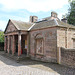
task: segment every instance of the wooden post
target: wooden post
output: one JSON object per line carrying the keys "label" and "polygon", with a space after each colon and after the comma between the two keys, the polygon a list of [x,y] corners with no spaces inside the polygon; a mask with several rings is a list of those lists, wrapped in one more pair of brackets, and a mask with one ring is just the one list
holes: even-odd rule
{"label": "wooden post", "polygon": [[22,55],[21,54],[21,33],[19,33],[18,36],[18,56]]}
{"label": "wooden post", "polygon": [[57,63],[60,64],[61,64],[61,48],[59,46],[57,49]]}

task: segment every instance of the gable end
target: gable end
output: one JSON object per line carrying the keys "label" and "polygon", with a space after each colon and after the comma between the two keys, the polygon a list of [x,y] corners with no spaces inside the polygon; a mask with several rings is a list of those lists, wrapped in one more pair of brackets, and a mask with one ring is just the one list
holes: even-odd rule
{"label": "gable end", "polygon": [[4,33],[6,34],[7,33],[14,32],[18,30],[15,26],[11,21],[12,20],[9,20],[5,30]]}

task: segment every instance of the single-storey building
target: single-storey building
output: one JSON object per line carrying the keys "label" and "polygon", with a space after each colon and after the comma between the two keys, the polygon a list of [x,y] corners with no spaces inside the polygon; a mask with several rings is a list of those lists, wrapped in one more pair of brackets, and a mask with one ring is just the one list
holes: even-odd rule
{"label": "single-storey building", "polygon": [[51,16],[46,18],[41,19],[43,20],[38,21],[38,17],[36,16],[30,16],[30,21],[28,22],[17,21],[10,19],[9,20],[4,33],[5,34],[5,38],[4,51],[8,53],[11,53],[13,55],[18,54],[18,56],[21,56],[23,54],[30,57],[31,58],[37,60],[48,61],[53,62],[57,62],[57,49],[61,47],[66,48],[75,48],[75,26],[69,24],[64,21],[64,22],[59,19],[56,12],[51,12]]}

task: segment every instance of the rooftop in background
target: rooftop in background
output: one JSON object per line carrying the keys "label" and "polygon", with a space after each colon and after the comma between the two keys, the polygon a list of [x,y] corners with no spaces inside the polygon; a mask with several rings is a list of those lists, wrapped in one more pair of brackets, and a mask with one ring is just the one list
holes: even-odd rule
{"label": "rooftop in background", "polygon": [[58,14],[56,12],[52,11],[51,14],[51,16],[44,18],[41,19],[36,22],[48,21],[53,19],[60,20],[58,17]]}

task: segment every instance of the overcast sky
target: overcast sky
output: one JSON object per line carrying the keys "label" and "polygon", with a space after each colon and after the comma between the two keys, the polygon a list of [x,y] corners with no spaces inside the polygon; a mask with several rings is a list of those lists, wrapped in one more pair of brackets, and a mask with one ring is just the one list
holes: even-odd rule
{"label": "overcast sky", "polygon": [[29,21],[29,16],[32,15],[38,16],[39,19],[47,17],[51,15],[51,11],[54,11],[58,13],[58,16],[61,20],[62,16],[62,15],[66,14],[68,11],[69,6],[68,1],[69,0],[0,0],[0,28],[1,30],[5,30],[5,28],[7,24],[9,19],[19,20],[27,22]]}

